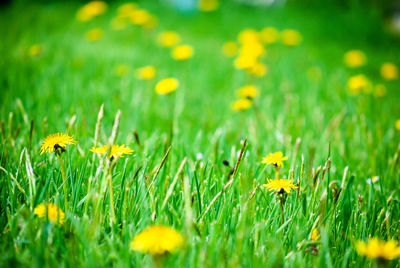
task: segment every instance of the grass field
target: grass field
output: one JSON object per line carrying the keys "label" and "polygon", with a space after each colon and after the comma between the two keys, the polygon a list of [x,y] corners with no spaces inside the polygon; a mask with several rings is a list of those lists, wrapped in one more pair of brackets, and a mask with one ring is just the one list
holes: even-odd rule
{"label": "grass field", "polygon": [[[17,1],[0,9],[0,117],[1,121],[0,168],[0,191],[0,267],[101,267],[105,266],[160,267],[399,267],[400,248],[392,245],[370,247],[363,251],[359,243],[375,238],[396,243],[400,240],[400,105],[400,92],[397,67],[400,63],[400,41],[387,32],[382,19],[382,11],[364,6],[340,7],[333,4],[306,6],[291,4],[262,8],[224,2],[215,11],[181,10],[151,1],[140,1],[136,7],[119,2],[108,3],[106,9],[83,9],[79,2],[34,4]],[[164,254],[139,253],[131,243],[137,235],[151,225],[164,225],[175,229],[184,241]],[[189,44],[194,53],[185,60],[176,60],[171,55],[173,48],[160,45],[159,33],[172,30],[180,36],[180,44]],[[52,152],[40,154],[44,138],[53,133],[66,133],[78,142],[64,147],[49,147]],[[255,74],[234,64],[240,56],[259,53],[254,58],[266,69]],[[170,77],[177,79],[179,86],[169,94],[158,94],[155,90],[158,81]],[[281,178],[293,183],[291,192],[268,188],[268,179]],[[107,157],[113,144],[129,146],[135,152],[118,157]],[[280,151],[288,158],[280,168],[278,163],[262,163],[264,156]],[[48,205],[41,215],[37,209],[39,204],[55,204],[65,213],[52,218]],[[147,80],[137,73],[142,66],[154,66],[155,76]],[[228,41],[234,41],[231,58],[223,54],[223,46]],[[248,85],[255,86],[246,98],[238,95],[238,89]],[[103,155],[89,150],[105,145]],[[154,237],[156,243],[168,237],[161,234]],[[268,33],[260,34],[265,27],[272,27]],[[285,29],[295,29],[285,38]],[[279,32],[279,38],[274,39],[274,29]]]}

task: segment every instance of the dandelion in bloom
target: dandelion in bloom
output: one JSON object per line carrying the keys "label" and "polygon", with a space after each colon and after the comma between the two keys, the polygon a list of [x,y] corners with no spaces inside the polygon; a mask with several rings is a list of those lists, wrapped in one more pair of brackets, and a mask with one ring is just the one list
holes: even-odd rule
{"label": "dandelion in bloom", "polygon": [[[123,144],[124,145],[113,145],[111,148],[111,150],[109,156],[110,159],[114,159],[122,157],[124,157],[124,155],[129,155],[133,153],[135,151],[130,148],[130,147]],[[103,155],[106,153],[107,149],[107,145],[103,145],[105,146],[95,148],[91,148],[90,151],[94,153],[99,153],[97,154]]]}
{"label": "dandelion in bloom", "polygon": [[107,7],[107,4],[103,1],[91,1],[78,10],[77,15],[77,19],[80,21],[85,22],[93,19],[93,18],[102,14],[106,11]]}
{"label": "dandelion in bloom", "polygon": [[177,79],[173,78],[166,78],[164,79],[163,79],[156,84],[155,89],[156,93],[160,95],[165,95],[170,93],[176,90],[179,85],[179,83]]}
{"label": "dandelion in bloom", "polygon": [[123,17],[125,16],[129,16],[132,12],[138,8],[137,4],[133,3],[127,3],[120,5],[118,8],[118,14]]}
{"label": "dandelion in bloom", "polygon": [[256,64],[257,64],[257,58],[252,55],[239,55],[234,61],[234,67],[237,69],[246,69],[250,68]]}
{"label": "dandelion in bloom", "polygon": [[154,78],[156,73],[156,71],[155,67],[151,66],[145,66],[136,70],[136,76],[138,79],[145,80],[150,80]]}
{"label": "dandelion in bloom", "polygon": [[130,245],[130,247],[132,250],[144,253],[148,253],[154,256],[159,256],[163,255],[167,253],[171,253],[183,246],[184,240],[181,234],[172,228],[170,227],[158,225],[154,225],[147,228],[135,236]]}
{"label": "dandelion in bloom", "polygon": [[219,1],[217,0],[200,0],[198,3],[198,9],[201,11],[205,12],[209,12],[217,10],[219,6]]}
{"label": "dandelion in bloom", "polygon": [[222,50],[224,55],[228,57],[232,57],[236,55],[238,50],[238,46],[237,46],[236,42],[232,41],[228,41],[223,44]]}
{"label": "dandelion in bloom", "polygon": [[266,44],[272,44],[277,42],[279,38],[279,33],[277,29],[273,27],[267,27],[263,29],[262,29],[259,34],[260,38],[261,41]]}
{"label": "dandelion in bloom", "polygon": [[39,55],[39,53],[40,55],[43,49],[41,45],[39,44],[35,44],[33,45],[29,48],[29,54],[31,57],[35,57]]}
{"label": "dandelion in bloom", "polygon": [[368,78],[364,75],[362,74],[358,74],[360,75],[356,75],[349,78],[347,82],[347,87],[349,94],[354,95],[358,95],[363,92],[369,94],[367,93],[371,93],[372,89],[372,85]]}
{"label": "dandelion in bloom", "polygon": [[395,128],[400,131],[400,119],[396,120],[395,124]]}
{"label": "dandelion in bloom", "polygon": [[88,41],[93,42],[100,40],[103,36],[104,33],[102,29],[100,28],[96,28],[92,29],[87,32],[86,32],[85,36]]}
{"label": "dandelion in bloom", "polygon": [[400,257],[400,248],[394,240],[386,241],[380,240],[376,238],[371,238],[368,242],[358,241],[356,244],[356,249],[359,255],[365,256],[372,259],[391,260],[395,259]]}
{"label": "dandelion in bloom", "polygon": [[315,228],[314,228],[311,234],[311,240],[314,241],[318,241],[320,239],[320,235],[319,231]]}
{"label": "dandelion in bloom", "polygon": [[281,40],[284,45],[289,46],[296,46],[300,44],[302,40],[302,36],[301,35],[298,31],[291,29],[287,29],[281,32]]}
{"label": "dandelion in bloom", "polygon": [[55,205],[51,203],[47,204],[42,203],[35,207],[34,212],[39,218],[48,219],[50,222],[61,225],[65,222],[65,214],[60,208]]}
{"label": "dandelion in bloom", "polygon": [[269,165],[272,164],[274,167],[279,168],[283,167],[283,161],[285,161],[289,158],[287,156],[283,156],[283,153],[281,152],[276,152],[268,154],[266,157],[264,157],[261,163]]}
{"label": "dandelion in bloom", "polygon": [[134,9],[130,14],[130,19],[133,25],[145,25],[151,19],[151,15],[147,10],[141,9]]}
{"label": "dandelion in bloom", "polygon": [[172,51],[171,56],[176,60],[183,61],[181,60],[186,60],[192,57],[194,53],[193,49],[191,46],[187,45],[182,45],[175,47]]}
{"label": "dandelion in bloom", "polygon": [[143,25],[142,24],[143,28],[148,29],[154,29],[158,24],[158,18],[154,15],[150,14],[148,19]]}
{"label": "dandelion in bloom", "polygon": [[234,101],[232,104],[232,109],[235,111],[244,111],[250,109],[252,106],[252,101],[251,101],[248,99],[241,99]]}
{"label": "dandelion in bloom", "polygon": [[180,42],[180,37],[176,32],[172,31],[167,31],[159,34],[157,38],[158,40],[159,45],[163,46],[164,47],[172,47],[176,45]]}
{"label": "dandelion in bloom", "polygon": [[398,69],[396,65],[392,63],[388,62],[382,65],[380,71],[382,78],[386,79],[387,80],[394,80],[398,79]]}
{"label": "dandelion in bloom", "polygon": [[386,87],[382,84],[377,84],[375,87],[374,92],[374,96],[378,98],[384,97],[386,95],[387,91]]}
{"label": "dandelion in bloom", "polygon": [[246,69],[246,72],[251,75],[253,75],[257,77],[261,77],[267,74],[268,70],[268,68],[265,64],[258,62],[255,63],[255,64]]}
{"label": "dandelion in bloom", "polygon": [[351,68],[354,68],[359,67],[365,65],[367,60],[366,56],[362,51],[358,50],[351,50],[347,52],[346,52],[344,56],[344,61],[347,66]]}
{"label": "dandelion in bloom", "polygon": [[239,43],[243,44],[250,43],[258,43],[259,41],[259,34],[256,30],[249,28],[241,31],[238,35],[238,39]]}
{"label": "dandelion in bloom", "polygon": [[240,98],[244,98],[253,99],[258,96],[259,96],[259,89],[254,85],[247,85],[240,88],[239,88],[237,93]]}

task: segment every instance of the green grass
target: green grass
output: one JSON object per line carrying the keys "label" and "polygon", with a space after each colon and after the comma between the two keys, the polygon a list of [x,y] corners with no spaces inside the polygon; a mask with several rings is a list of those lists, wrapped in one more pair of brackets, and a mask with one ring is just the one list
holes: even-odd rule
{"label": "green grass", "polygon": [[[181,250],[165,258],[165,267],[319,267],[371,266],[374,262],[356,254],[354,242],[372,237],[399,240],[400,208],[399,146],[400,132],[393,126],[400,117],[399,80],[387,82],[380,77],[379,68],[384,61],[400,65],[400,41],[384,33],[380,10],[359,8],[344,9],[334,6],[314,7],[290,6],[258,9],[226,3],[217,12],[182,14],[166,6],[144,1],[140,5],[159,17],[158,27],[149,31],[132,25],[123,31],[112,31],[109,20],[116,15],[117,3],[112,3],[105,14],[87,23],[78,22],[75,17],[79,3],[15,4],[0,11],[0,117],[1,121],[0,170],[0,191],[1,267],[30,266],[34,267],[117,266],[145,267],[153,265],[151,257],[129,250],[129,243],[138,232],[154,223],[172,226],[185,236],[186,244]],[[299,30],[304,40],[298,47],[288,48],[279,43],[267,47],[267,54],[263,59],[270,69],[265,77],[252,79],[243,72],[233,68],[233,59],[222,55],[221,46],[225,41],[232,40],[245,28],[260,30],[266,26],[273,26],[280,30],[291,28]],[[107,144],[117,110],[122,112],[116,144],[125,144],[136,150],[134,155],[118,159],[113,175],[116,224],[110,225],[108,188],[100,186],[106,179],[99,159],[88,150],[93,146],[97,116],[102,103],[105,107],[98,144]],[[54,154],[40,154],[40,146],[46,135],[66,131],[80,143],[68,147],[64,157],[67,177],[69,208],[64,226],[52,225],[34,215],[33,208],[43,202],[55,203],[65,210],[60,165]],[[261,164],[262,156],[279,150],[289,157],[280,173],[285,179],[292,175],[296,182],[301,178],[302,155],[305,161],[299,199],[296,191],[290,194],[285,205],[285,224],[281,224],[280,206],[274,195],[261,185],[274,176],[274,168]],[[170,50],[156,45],[156,35],[163,30],[174,30],[195,49],[195,56],[186,62],[176,62],[170,56]],[[387,95],[379,99],[370,93],[351,97],[346,90],[347,78],[360,73],[367,75],[374,84],[383,83],[387,89]],[[236,89],[252,82],[260,88],[261,94],[255,101],[256,108],[243,112],[233,112],[229,106],[236,97]],[[351,49],[361,49],[368,56],[368,65],[357,69],[345,68],[342,54]],[[169,76],[178,78],[181,86],[169,96],[157,96],[153,89],[158,80]],[[156,79],[149,81],[137,80],[133,74],[135,68],[153,64],[157,70]],[[85,40],[84,33],[95,26],[105,30],[104,39],[92,44]],[[310,234],[314,226],[322,233],[317,245],[318,257],[306,252],[311,246]],[[236,163],[245,138],[247,146],[232,183],[223,190],[229,179],[229,171]],[[314,169],[326,166],[329,157],[331,163],[322,180],[320,172],[318,191],[312,191]],[[131,72],[125,77],[117,77],[114,70],[118,64],[128,64]],[[321,80],[308,79],[306,72],[311,66],[321,69]],[[38,57],[30,57],[27,51],[34,44],[41,44],[44,49]],[[170,145],[171,150],[156,177],[155,173]],[[100,196],[87,197],[90,177],[94,194],[100,192]],[[366,180],[379,175],[379,181],[371,185]],[[332,189],[342,190],[336,202]],[[206,210],[216,195],[222,192],[218,199]],[[162,207],[171,186],[172,194]],[[94,210],[99,203],[101,218]],[[229,161],[231,167],[223,166],[223,160]],[[399,267],[398,259],[389,264]],[[134,129],[138,133],[140,145],[134,135]],[[147,188],[154,178],[154,187]]]}

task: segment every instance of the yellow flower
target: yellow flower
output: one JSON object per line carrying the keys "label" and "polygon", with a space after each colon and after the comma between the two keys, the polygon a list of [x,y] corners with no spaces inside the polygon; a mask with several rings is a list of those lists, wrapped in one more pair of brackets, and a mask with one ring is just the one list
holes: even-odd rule
{"label": "yellow flower", "polygon": [[257,42],[259,42],[259,34],[256,30],[249,28],[241,31],[238,35],[238,41],[242,44]]}
{"label": "yellow flower", "polygon": [[284,190],[286,193],[290,193],[291,189],[295,189],[298,187],[293,184],[293,179],[287,180],[289,179],[267,179],[268,183],[267,184],[263,184],[263,186],[271,191],[283,192]]}
{"label": "yellow flower", "polygon": [[347,66],[352,68],[359,67],[365,65],[366,61],[366,56],[362,51],[358,50],[351,50],[347,52],[346,52],[344,56],[344,61]]}
{"label": "yellow flower", "polygon": [[357,95],[361,93],[362,92],[367,93],[371,93],[372,89],[372,87],[371,83],[365,75],[361,74],[357,75],[356,75],[349,78],[347,82],[347,88],[350,94],[353,95]]}
{"label": "yellow flower", "polygon": [[[111,147],[111,151],[109,157],[111,158],[124,157],[125,154],[132,154],[134,151],[129,146],[125,146],[124,144],[122,145],[114,145]],[[101,155],[103,155],[106,153],[107,149],[107,145],[103,145],[105,146],[94,148],[94,147],[89,150],[92,152],[97,153]]]}
{"label": "yellow flower", "polygon": [[34,214],[35,214],[40,218],[48,219],[50,222],[62,225],[65,221],[65,215],[63,211],[55,205],[51,203],[47,204],[42,203],[37,206],[34,210]]}
{"label": "yellow flower", "polygon": [[176,90],[179,85],[179,83],[177,79],[173,78],[165,78],[157,83],[155,89],[156,93],[162,95],[168,94]]}
{"label": "yellow flower", "polygon": [[133,12],[133,11],[137,9],[137,5],[134,3],[125,3],[118,7],[118,14],[120,14],[122,16],[129,16],[129,14]]}
{"label": "yellow flower", "polygon": [[242,45],[242,46],[240,49],[240,55],[245,55],[250,56],[256,58],[260,57],[265,54],[265,50],[263,46],[260,42],[256,41],[258,42],[248,42]]}
{"label": "yellow flower", "polygon": [[378,84],[375,86],[374,95],[376,97],[383,97],[385,96],[387,91],[385,86],[382,84]]}
{"label": "yellow flower", "polygon": [[153,29],[157,26],[158,22],[158,18],[154,15],[150,14],[148,20],[143,24],[143,28],[148,29]]}
{"label": "yellow flower", "polygon": [[115,72],[117,76],[122,77],[127,75],[129,71],[129,66],[125,64],[120,64],[116,66]]}
{"label": "yellow flower", "polygon": [[289,158],[287,156],[283,156],[283,153],[279,151],[280,152],[276,152],[268,154],[266,157],[264,157],[261,163],[267,164],[267,165],[271,164],[275,166],[276,167],[283,167],[283,161],[285,161]]}
{"label": "yellow flower", "polygon": [[396,65],[392,63],[388,62],[382,65],[380,71],[382,77],[387,80],[393,80],[398,79],[398,69]]}
{"label": "yellow flower", "polygon": [[268,67],[264,64],[259,62],[256,62],[254,65],[246,69],[246,72],[250,74],[255,76],[260,77],[264,76],[268,71]]}
{"label": "yellow flower", "polygon": [[400,119],[396,120],[395,124],[395,128],[400,131]]}
{"label": "yellow flower", "polygon": [[263,43],[268,44],[276,43],[278,41],[279,37],[279,33],[277,29],[273,27],[267,27],[263,29],[262,29],[260,33],[260,38]]}
{"label": "yellow flower", "polygon": [[32,57],[38,56],[42,51],[43,50],[41,45],[39,44],[35,44],[31,46],[29,50],[29,55]]}
{"label": "yellow flower", "polygon": [[66,134],[62,133],[55,133],[57,134],[52,134],[45,138],[42,145],[40,150],[41,150],[40,154],[42,154],[45,152],[49,153],[60,150],[62,153],[65,149],[66,145],[72,144],[76,144],[78,142],[74,140],[73,139],[73,138]]}
{"label": "yellow flower", "polygon": [[300,44],[302,40],[302,36],[301,35],[298,31],[290,29],[285,29],[287,30],[282,31],[281,36],[281,40],[284,45],[291,46],[296,46]]}
{"label": "yellow flower", "polygon": [[153,79],[156,73],[156,71],[155,67],[151,66],[145,66],[141,68],[139,68],[136,72],[136,76],[138,79],[147,80]]}
{"label": "yellow flower", "polygon": [[157,40],[158,38],[158,43],[162,46],[166,47],[170,47],[174,46],[180,42],[180,36],[175,32],[171,31],[167,31],[159,34]]}
{"label": "yellow flower", "polygon": [[149,253],[152,255],[162,255],[173,252],[178,248],[182,246],[184,242],[182,235],[172,228],[165,226],[158,225],[154,225],[147,228],[143,231],[136,235],[130,245],[130,248],[135,251],[138,251],[144,253]]}
{"label": "yellow flower", "polygon": [[240,69],[247,69],[253,67],[256,63],[257,65],[257,58],[252,55],[240,55],[234,60],[234,64],[235,68]]}
{"label": "yellow flower", "polygon": [[192,57],[194,52],[192,47],[188,45],[182,45],[178,46],[173,49],[171,54],[174,59],[177,60],[184,60],[188,59]]}
{"label": "yellow flower", "polygon": [[241,98],[247,98],[252,99],[258,96],[259,94],[259,90],[256,86],[252,85],[247,85],[238,89],[238,96]]}
{"label": "yellow flower", "polygon": [[237,44],[233,41],[229,41],[225,43],[224,44],[222,48],[223,53],[228,57],[232,57],[236,55],[238,50],[238,48]]}
{"label": "yellow flower", "polygon": [[217,10],[219,6],[219,1],[217,0],[200,0],[198,3],[198,9],[204,12],[209,12]]}
{"label": "yellow flower", "polygon": [[318,241],[320,239],[320,235],[317,229],[315,228],[314,228],[311,234],[311,240],[314,241]]}
{"label": "yellow flower", "polygon": [[232,109],[236,111],[243,111],[251,108],[252,106],[252,102],[248,99],[241,99],[234,101],[232,104]]}
{"label": "yellow flower", "polygon": [[87,40],[92,42],[100,40],[103,36],[104,31],[100,28],[96,28],[89,30],[85,35]]}
{"label": "yellow flower", "polygon": [[107,4],[103,1],[91,1],[78,10],[77,15],[77,19],[84,22],[92,19],[97,16],[102,14],[106,11],[107,7]]}
{"label": "yellow flower", "polygon": [[130,14],[130,17],[132,24],[137,25],[144,25],[151,19],[151,15],[150,14],[147,10],[141,9],[135,9],[137,10],[133,10]]}
{"label": "yellow flower", "polygon": [[358,241],[356,244],[356,249],[359,255],[362,255],[372,259],[377,258],[389,260],[392,260],[397,258],[400,257],[400,247],[398,247],[396,242],[393,240],[387,241],[379,240],[376,238],[372,238],[366,243],[362,241]]}

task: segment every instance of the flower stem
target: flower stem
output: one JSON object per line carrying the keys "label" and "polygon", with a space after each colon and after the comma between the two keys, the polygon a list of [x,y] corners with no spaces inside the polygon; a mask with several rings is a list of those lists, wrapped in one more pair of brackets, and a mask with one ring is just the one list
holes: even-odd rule
{"label": "flower stem", "polygon": [[61,169],[63,183],[64,195],[65,210],[67,211],[68,209],[67,191],[66,178],[66,176],[64,166],[62,155],[63,154],[59,154],[59,157]]}
{"label": "flower stem", "polygon": [[284,211],[283,204],[283,200],[281,197],[280,201],[281,215],[281,223],[283,226],[284,222]]}
{"label": "flower stem", "polygon": [[115,224],[115,217],[116,219],[114,207],[113,192],[112,177],[111,170],[108,176],[110,191],[110,211],[111,223]]}

